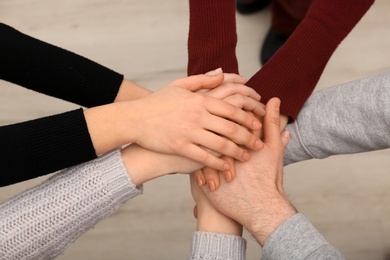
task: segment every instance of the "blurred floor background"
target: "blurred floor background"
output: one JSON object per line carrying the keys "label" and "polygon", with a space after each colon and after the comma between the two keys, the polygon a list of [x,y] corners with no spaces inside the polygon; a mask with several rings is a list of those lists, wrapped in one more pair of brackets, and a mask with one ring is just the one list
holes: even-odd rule
{"label": "blurred floor background", "polygon": [[[154,90],[175,79],[186,75],[188,20],[188,1],[170,0],[116,1],[98,0],[61,1],[57,0],[16,0],[12,1],[0,1],[0,22],[6,23],[27,34],[85,56],[121,73],[137,83]],[[307,161],[286,167],[286,190],[296,207],[306,215],[328,240],[341,250],[349,260],[367,259],[378,260],[385,259],[385,253],[390,247],[390,149],[369,153],[332,157],[327,159]],[[75,242],[57,259],[187,259],[191,234],[195,227],[195,222],[192,216],[193,203],[189,190],[188,176],[175,175],[156,180],[146,184],[144,194],[126,204],[118,213],[102,222]],[[318,85],[316,90],[390,70],[390,2],[386,0],[377,0],[372,8],[337,50],[328,65]],[[0,80],[0,124],[9,124],[74,109],[75,105],[38,94]],[[270,23],[270,14],[269,9],[249,16],[237,15],[237,27],[239,38],[237,53],[242,75],[249,77],[259,69],[258,54],[261,42],[267,31]],[[0,202],[5,200],[22,191],[41,182],[44,177],[0,189]],[[244,234],[248,241],[247,259],[259,259],[260,248],[249,235]]]}

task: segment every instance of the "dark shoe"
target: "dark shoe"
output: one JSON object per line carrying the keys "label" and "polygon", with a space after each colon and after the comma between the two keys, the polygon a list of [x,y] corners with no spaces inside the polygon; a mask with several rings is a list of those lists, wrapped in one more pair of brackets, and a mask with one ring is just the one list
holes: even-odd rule
{"label": "dark shoe", "polygon": [[270,28],[265,39],[261,50],[260,59],[262,65],[264,65],[277,51],[287,40],[289,37],[289,35],[285,35],[277,33],[274,29]]}
{"label": "dark shoe", "polygon": [[250,3],[245,3],[241,0],[237,0],[236,3],[236,8],[239,13],[244,14],[250,14],[261,10],[268,6],[271,2],[271,0],[255,0],[254,2]]}

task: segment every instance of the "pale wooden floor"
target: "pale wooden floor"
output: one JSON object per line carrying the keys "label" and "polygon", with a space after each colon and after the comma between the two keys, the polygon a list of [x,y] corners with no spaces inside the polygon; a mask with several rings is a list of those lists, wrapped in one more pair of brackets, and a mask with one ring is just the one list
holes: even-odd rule
{"label": "pale wooden floor", "polygon": [[[28,34],[88,57],[122,73],[127,77],[144,86],[155,89],[176,78],[185,76],[187,55],[186,44],[188,25],[188,1],[170,0],[119,1],[97,0],[62,1],[56,0],[0,1],[0,21],[11,25]],[[309,161],[286,167],[286,188],[295,205],[305,214],[322,233],[350,259],[366,259],[379,260],[384,259],[384,253],[390,246],[390,150],[330,158],[320,161]],[[187,176],[171,176],[148,183],[145,187],[145,194],[129,202],[114,216],[104,221],[79,239],[58,259],[186,259],[189,248],[189,240],[194,227],[192,212],[193,203],[189,192]],[[386,0],[377,0],[373,7],[335,53],[321,79],[317,89],[390,70],[390,2]],[[0,86],[0,124],[7,124],[73,109],[74,105],[37,94],[1,81]],[[257,60],[259,45],[269,26],[269,9],[261,13],[248,16],[238,16],[237,23],[239,36],[238,55],[242,74],[249,77],[260,67]],[[4,200],[42,181],[43,178],[0,189],[0,200]],[[248,235],[247,259],[259,259],[259,247]]]}

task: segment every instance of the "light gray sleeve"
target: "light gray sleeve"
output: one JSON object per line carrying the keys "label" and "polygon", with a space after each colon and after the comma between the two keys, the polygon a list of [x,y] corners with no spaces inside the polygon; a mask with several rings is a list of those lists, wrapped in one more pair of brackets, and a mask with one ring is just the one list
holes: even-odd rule
{"label": "light gray sleeve", "polygon": [[309,221],[301,214],[297,213],[291,217],[286,221],[275,231],[271,235],[267,240],[263,248],[262,255],[262,260],[288,260],[292,259],[297,260],[303,259],[308,260],[315,260],[330,259],[334,260],[345,259],[341,253],[333,246],[328,243],[325,239]]}
{"label": "light gray sleeve", "polygon": [[28,190],[0,205],[0,259],[53,259],[61,253],[74,241],[81,235],[90,229],[100,221],[117,211],[126,201],[142,193],[142,187],[135,187],[128,175],[121,158],[120,150],[115,150],[92,161],[62,171],[32,189]]}
{"label": "light gray sleeve", "polygon": [[386,73],[375,76],[366,78],[329,88],[313,93],[310,98],[306,102],[294,123],[287,125],[286,129],[291,133],[291,139],[285,152],[284,165],[314,158],[320,159],[339,154],[348,154],[365,152],[389,148],[390,142],[390,73]]}
{"label": "light gray sleeve", "polygon": [[240,236],[209,232],[198,231],[193,234],[191,244],[190,254],[188,260],[210,260],[214,259],[235,260],[244,260],[246,256],[246,240]]}

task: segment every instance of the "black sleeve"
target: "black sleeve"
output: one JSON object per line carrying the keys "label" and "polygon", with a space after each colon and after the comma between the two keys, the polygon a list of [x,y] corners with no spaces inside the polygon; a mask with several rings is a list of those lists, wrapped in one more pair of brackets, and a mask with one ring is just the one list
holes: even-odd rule
{"label": "black sleeve", "polygon": [[48,174],[81,163],[94,159],[96,155],[88,130],[82,109],[72,111],[68,112],[25,122],[0,127],[0,134],[1,138],[0,147],[1,152],[0,171],[0,186],[8,185]]}
{"label": "black sleeve", "polygon": [[123,75],[117,73],[84,57],[36,39],[22,33],[4,24],[0,23],[0,78],[5,80],[36,91],[74,103],[87,107],[92,107],[113,102],[118,92],[120,86],[123,79]]}

